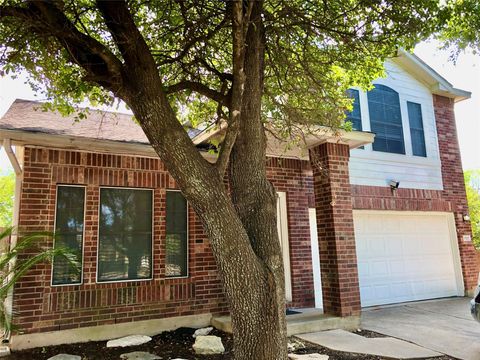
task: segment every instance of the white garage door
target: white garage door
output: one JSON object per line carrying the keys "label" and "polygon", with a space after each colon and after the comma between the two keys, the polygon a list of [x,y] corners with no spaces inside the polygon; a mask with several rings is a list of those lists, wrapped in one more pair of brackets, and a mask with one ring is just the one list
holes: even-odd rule
{"label": "white garage door", "polygon": [[458,248],[452,238],[453,215],[449,214],[418,213],[386,212],[354,211],[354,219],[361,301],[362,306],[368,306],[459,295],[463,295],[463,286],[459,266]]}

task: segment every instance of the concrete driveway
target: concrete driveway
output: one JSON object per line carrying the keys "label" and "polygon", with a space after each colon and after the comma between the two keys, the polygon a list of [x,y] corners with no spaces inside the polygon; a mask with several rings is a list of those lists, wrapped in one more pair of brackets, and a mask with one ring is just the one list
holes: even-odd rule
{"label": "concrete driveway", "polygon": [[469,312],[469,298],[449,298],[391,306],[367,308],[362,311],[361,326],[363,328],[408,341],[432,350],[461,359],[470,360],[480,360],[480,323],[475,322]]}

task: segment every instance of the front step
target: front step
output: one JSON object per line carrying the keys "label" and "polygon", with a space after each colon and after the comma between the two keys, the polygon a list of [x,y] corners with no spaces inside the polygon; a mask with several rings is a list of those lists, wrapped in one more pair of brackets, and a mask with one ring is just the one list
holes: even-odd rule
{"label": "front step", "polygon": [[[322,311],[315,309],[302,309],[303,312],[299,314],[287,315],[287,332],[288,336],[334,329],[355,330],[360,327],[360,316],[338,317],[323,314]],[[232,332],[231,316],[223,316],[221,317],[212,317],[211,321],[211,325],[220,330],[230,333]]]}

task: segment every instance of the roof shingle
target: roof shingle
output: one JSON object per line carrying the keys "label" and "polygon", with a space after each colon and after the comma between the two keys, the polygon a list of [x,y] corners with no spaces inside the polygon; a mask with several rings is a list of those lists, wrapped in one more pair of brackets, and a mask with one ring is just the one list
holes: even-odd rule
{"label": "roof shingle", "polygon": [[76,122],[73,117],[65,117],[57,112],[48,111],[46,112],[42,111],[40,102],[16,99],[6,113],[0,120],[0,129],[27,131],[27,132],[51,134],[107,140],[132,143],[149,144],[148,140],[140,126],[133,120],[133,116],[128,114],[108,112],[97,110],[90,110],[87,118]]}

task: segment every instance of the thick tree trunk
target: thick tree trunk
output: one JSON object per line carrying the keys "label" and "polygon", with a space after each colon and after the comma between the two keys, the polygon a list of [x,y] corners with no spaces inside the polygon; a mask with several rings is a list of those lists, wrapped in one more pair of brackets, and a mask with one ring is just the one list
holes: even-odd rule
{"label": "thick tree trunk", "polygon": [[[127,33],[123,28],[129,24],[122,19],[114,19],[108,23],[114,33],[120,34],[117,42],[126,53],[124,57],[133,64],[142,64],[143,67],[131,66],[129,72],[122,75],[126,85],[119,94],[131,108],[152,145],[202,222],[210,241],[231,311],[234,336],[234,351],[236,360],[287,360],[283,263],[276,225],[276,196],[273,187],[266,179],[265,162],[265,136],[260,117],[261,101],[263,89],[264,33],[261,15],[262,1],[255,1],[251,15],[251,23],[247,30],[244,73],[245,80],[240,119],[239,135],[231,154],[230,175],[232,194],[228,193],[216,167],[204,160],[192,144],[176,117],[165,95],[155,64],[138,34],[138,42],[134,36],[124,39],[121,35]],[[132,57],[128,52],[133,47],[139,47]],[[132,25],[128,32],[137,31]],[[115,16],[119,16],[117,11],[110,11]]]}

